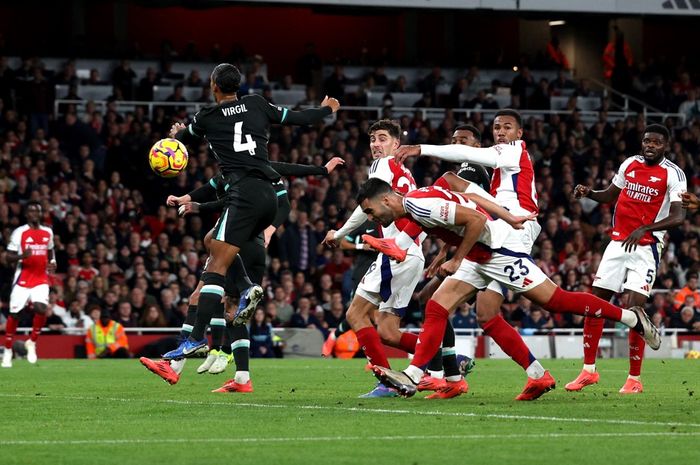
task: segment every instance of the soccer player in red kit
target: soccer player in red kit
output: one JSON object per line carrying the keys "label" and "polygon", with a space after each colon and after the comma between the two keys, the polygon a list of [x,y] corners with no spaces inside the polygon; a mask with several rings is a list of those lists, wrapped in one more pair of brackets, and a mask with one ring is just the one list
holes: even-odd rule
{"label": "soccer player in red kit", "polygon": [[[660,257],[664,246],[663,241],[666,230],[681,225],[685,218],[682,202],[682,194],[686,192],[687,184],[685,175],[681,169],[665,157],[669,141],[669,131],[663,126],[654,123],[645,129],[642,141],[642,154],[633,156],[624,161],[608,187],[603,190],[593,190],[587,186],[577,185],[574,192],[576,198],[588,197],[600,203],[616,203],[610,243],[605,250],[593,283],[593,294],[607,301],[616,293],[627,292],[630,306],[645,306],[655,279]],[[603,329],[604,320],[586,317],[584,321],[584,366],[577,378],[564,387],[569,391],[578,391],[599,381],[599,374],[596,370],[595,362],[599,343]],[[643,389],[640,377],[645,345],[644,339],[636,332],[629,331],[629,350],[630,368],[628,378],[619,392],[625,394],[641,393]]]}
{"label": "soccer player in red kit", "polygon": [[[522,116],[514,109],[502,109],[495,114],[492,133],[496,145],[486,148],[458,144],[439,146],[434,145],[404,146],[398,148],[394,155],[401,161],[410,156],[432,156],[449,162],[474,164],[494,168],[489,193],[496,198],[497,203],[517,215],[526,215],[539,212],[533,165],[523,138]],[[494,340],[527,374],[527,382],[522,392],[517,396],[515,400],[534,400],[555,387],[555,381],[531,352],[518,332],[502,316],[501,309],[504,299],[502,286],[494,279],[476,298],[477,319],[485,334]],[[524,251],[529,254],[541,228],[536,221],[530,221],[520,230],[516,232],[525,247]],[[462,190],[452,185],[450,190]]]}
{"label": "soccer player in red kit", "polygon": [[[511,218],[507,225],[502,219],[513,215],[498,204],[496,199],[478,187],[472,186],[469,194],[452,192],[436,186],[419,189],[402,196],[394,192],[389,184],[379,179],[371,179],[362,185],[358,194],[358,202],[368,217],[383,225],[404,218],[409,218],[421,225],[427,233],[436,235],[457,248],[454,257],[440,266],[441,272],[448,275],[427,304],[423,329],[416,343],[414,357],[407,369],[401,373],[375,364],[373,370],[382,383],[397,390],[403,396],[413,396],[426,367],[437,351],[443,338],[447,320],[457,307],[494,280],[523,295],[548,311],[586,315],[618,321],[640,333],[653,349],[658,349],[662,339],[642,308],[621,309],[591,294],[563,291],[539,269],[527,252],[528,245],[523,243],[522,236],[513,229],[518,222],[534,218],[534,216]],[[448,380],[454,383],[463,383],[462,379]]]}
{"label": "soccer player in red kit", "polygon": [[48,273],[55,271],[54,244],[52,229],[40,224],[42,213],[41,204],[34,202],[29,202],[26,208],[27,224],[19,227],[13,231],[7,249],[9,262],[18,261],[10,299],[10,314],[7,321],[6,328],[5,349],[1,364],[2,368],[10,368],[12,364],[12,344],[19,319],[18,315],[30,301],[33,305],[34,315],[30,339],[26,341],[27,359],[30,363],[36,363],[37,359],[36,348],[36,342],[46,319],[46,313],[49,295],[49,284]]}

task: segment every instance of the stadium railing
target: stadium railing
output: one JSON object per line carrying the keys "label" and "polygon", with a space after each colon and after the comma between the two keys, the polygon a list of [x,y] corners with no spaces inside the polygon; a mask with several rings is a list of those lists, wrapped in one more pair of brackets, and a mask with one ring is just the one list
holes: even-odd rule
{"label": "stadium railing", "polygon": [[[91,101],[79,100],[57,99],[54,103],[54,117],[62,116],[59,110],[68,105],[74,105],[79,115],[84,114],[87,103],[93,102],[98,111],[105,112],[110,103],[115,104],[118,112],[132,112],[138,107],[144,107],[149,118],[153,117],[154,112],[157,107],[183,107],[187,109],[188,114],[194,114],[202,108],[211,104],[206,102],[164,102],[142,101],[119,101],[109,102],[105,100],[95,100]],[[405,115],[412,115],[418,111],[424,120],[443,121],[446,108],[362,106],[343,106],[342,110],[346,112],[361,112],[374,119],[380,119],[389,112],[392,117],[399,117]],[[684,125],[686,118],[683,113],[655,112],[653,113],[642,113],[647,121],[657,121],[662,122],[669,118],[675,119],[678,126]],[[455,108],[450,110],[456,115],[463,115],[468,118],[475,113],[479,113],[488,121],[492,120],[495,114],[500,109],[479,109]],[[573,112],[566,110],[531,110],[525,109],[520,111],[521,115],[526,119],[530,117],[538,117],[542,118],[546,115],[569,115]],[[608,121],[614,121],[639,116],[639,112],[631,110],[606,112]],[[593,123],[599,120],[600,112],[593,110],[581,110],[579,114],[583,123]]]}

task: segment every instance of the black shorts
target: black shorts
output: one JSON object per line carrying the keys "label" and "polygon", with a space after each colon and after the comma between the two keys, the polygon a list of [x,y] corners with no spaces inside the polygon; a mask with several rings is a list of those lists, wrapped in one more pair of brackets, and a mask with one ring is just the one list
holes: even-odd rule
{"label": "black shorts", "polygon": [[258,235],[271,225],[275,218],[277,210],[277,198],[276,193],[270,181],[254,177],[246,176],[236,181],[227,191],[227,201],[221,216],[214,227],[213,238],[241,248],[246,242],[254,240]]}

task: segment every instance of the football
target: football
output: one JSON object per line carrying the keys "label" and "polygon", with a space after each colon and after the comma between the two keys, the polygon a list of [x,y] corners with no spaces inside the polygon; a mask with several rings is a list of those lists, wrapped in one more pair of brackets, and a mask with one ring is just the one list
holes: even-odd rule
{"label": "football", "polygon": [[149,164],[152,170],[158,175],[165,178],[171,178],[176,176],[182,172],[186,167],[188,163],[188,154],[185,145],[175,139],[167,138],[157,141],[151,148],[149,154]]}

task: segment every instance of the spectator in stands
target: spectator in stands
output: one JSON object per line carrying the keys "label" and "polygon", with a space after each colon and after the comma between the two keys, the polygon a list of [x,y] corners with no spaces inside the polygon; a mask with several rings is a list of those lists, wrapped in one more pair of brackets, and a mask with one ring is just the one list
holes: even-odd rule
{"label": "spectator in stands", "polygon": [[409,91],[406,77],[400,74],[391,84],[389,90],[390,92],[405,93]]}
{"label": "spectator in stands", "polygon": [[102,80],[98,68],[92,68],[89,73],[89,77],[87,79],[83,79],[81,83],[83,85],[87,85],[100,86],[108,84]]}
{"label": "spectator in stands", "polygon": [[162,327],[167,327],[168,325],[162,311],[158,305],[153,304],[149,305],[143,313],[139,321],[138,326],[141,327],[149,327],[153,328]]}
{"label": "spectator in stands", "polygon": [[371,75],[375,86],[386,86],[389,84],[389,80],[385,73],[385,66],[378,66],[373,69]]}
{"label": "spectator in stands", "polygon": [[317,96],[315,88],[311,86],[306,86],[305,91],[305,97],[300,101],[296,103],[295,108],[301,108],[309,106],[317,106],[320,102]]}
{"label": "spectator in stands", "polygon": [[265,321],[265,313],[261,308],[257,308],[252,321],[251,321],[249,330],[250,336],[250,356],[254,358],[274,358],[275,356],[273,341],[273,334],[272,327],[269,323]]}
{"label": "spectator in stands", "polygon": [[528,66],[523,66],[520,70],[518,75],[513,80],[511,86],[511,96],[519,101],[521,108],[529,108],[529,101],[528,99],[531,93],[534,92],[536,85],[533,77]]}
{"label": "spectator in stands", "polygon": [[442,75],[441,68],[437,66],[432,68],[431,73],[426,76],[420,81],[418,85],[418,89],[425,94],[428,94],[432,102],[437,102],[437,87],[446,81]]}
{"label": "spectator in stands", "polygon": [[283,286],[276,286],[272,302],[276,305],[276,317],[278,318],[280,326],[285,326],[289,323],[294,312],[294,308],[291,304],[291,298]]}
{"label": "spectator in stands", "polygon": [[672,314],[670,326],[672,328],[679,328],[694,332],[700,332],[700,313],[694,308],[690,306],[685,306],[679,312]]}
{"label": "spectator in stands", "polygon": [[119,89],[126,100],[131,100],[133,96],[134,84],[134,80],[137,76],[133,69],[131,67],[129,60],[121,60],[120,64],[113,70],[111,83]]}
{"label": "spectator in stands", "polygon": [[323,332],[322,324],[312,311],[311,307],[311,303],[309,299],[305,297],[301,297],[298,302],[298,306],[296,311],[292,316],[289,326],[295,328],[315,328],[322,332]]}
{"label": "spectator in stands", "polygon": [[343,96],[345,92],[344,88],[348,81],[347,77],[344,74],[343,68],[340,64],[336,64],[333,69],[332,73],[329,77],[325,79],[323,87],[325,95],[332,96],[332,97],[339,96]]}
{"label": "spectator in stands", "polygon": [[67,328],[72,329],[80,329],[87,330],[91,326],[93,322],[89,316],[84,313],[84,306],[77,300],[73,300],[69,305],[68,310],[68,314],[62,318]]}
{"label": "spectator in stands", "polygon": [[[183,103],[187,101],[184,95],[184,88],[183,84],[178,84],[174,86],[172,94],[166,98],[166,102],[173,103]],[[172,115],[180,112],[187,108],[184,106],[170,106],[166,108],[166,114]]]}
{"label": "spectator in stands", "polygon": [[694,119],[700,118],[700,100],[697,99],[697,93],[695,89],[692,88],[687,91],[687,97],[685,101],[681,103],[677,111],[685,116],[687,121],[689,122]]}
{"label": "spectator in stands", "polygon": [[678,311],[685,303],[687,298],[691,298],[695,308],[700,308],[700,292],[698,289],[698,273],[694,272],[689,272],[686,278],[686,285],[674,295],[674,306]]}
{"label": "spectator in stands", "polygon": [[290,223],[285,229],[280,242],[280,257],[283,262],[290,269],[295,272],[300,271],[307,273],[315,267],[318,241],[308,220],[308,213],[304,211],[299,211],[297,215],[296,221]]}
{"label": "spectator in stands", "polygon": [[48,306],[45,315],[46,317],[45,326],[48,330],[48,334],[60,334],[65,330],[66,326],[61,317],[55,314],[52,306]]}
{"label": "spectator in stands", "polygon": [[128,301],[123,301],[118,304],[118,309],[116,319],[116,321],[125,327],[138,327],[138,316],[133,313],[131,305]]}
{"label": "spectator in stands", "polygon": [[203,81],[200,75],[199,70],[193,69],[187,79],[184,83],[185,86],[190,87],[201,87],[208,84]]}
{"label": "spectator in stands", "polygon": [[569,79],[567,73],[561,69],[557,74],[557,78],[552,81],[549,86],[550,94],[555,96],[566,95],[567,90],[568,91],[572,92],[576,87],[575,83]]}
{"label": "spectator in stands", "polygon": [[479,326],[477,320],[476,315],[471,305],[464,304],[459,306],[452,318],[452,324],[455,329],[477,329]]}
{"label": "spectator in stands", "polygon": [[544,312],[539,306],[534,306],[530,308],[530,312],[525,315],[522,321],[522,328],[526,330],[528,329],[540,331],[541,330],[554,328],[553,322],[548,313]]}
{"label": "spectator in stands", "polygon": [[153,86],[161,85],[161,81],[159,76],[154,68],[148,67],[146,71],[146,75],[139,82],[138,89],[137,87],[136,97],[138,101],[149,101],[149,102],[154,100],[154,93]]}
{"label": "spectator in stands", "polygon": [[88,358],[92,359],[101,358],[128,358],[131,356],[129,352],[128,341],[124,328],[121,324],[111,319],[109,313],[103,310],[98,321],[89,328],[86,337],[86,350]]}

